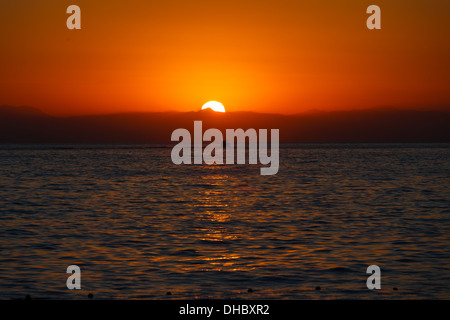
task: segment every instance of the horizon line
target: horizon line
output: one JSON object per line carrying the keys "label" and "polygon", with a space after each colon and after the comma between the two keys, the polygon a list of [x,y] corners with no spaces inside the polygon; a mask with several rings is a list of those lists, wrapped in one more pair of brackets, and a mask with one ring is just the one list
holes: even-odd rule
{"label": "horizon line", "polygon": [[106,116],[130,114],[170,114],[179,113],[177,114],[186,113],[204,113],[219,114],[222,116],[228,114],[248,113],[269,115],[290,116],[297,116],[315,114],[322,114],[341,113],[356,112],[379,111],[398,111],[421,112],[439,112],[450,113],[450,106],[417,107],[389,106],[381,106],[345,109],[334,109],[330,110],[318,109],[310,109],[294,113],[261,112],[250,110],[245,110],[227,111],[223,113],[207,109],[182,111],[176,110],[154,111],[144,111],[140,110],[130,111],[123,111],[100,113],[92,113],[61,115],[57,115],[44,111],[37,107],[26,105],[18,106],[14,105],[2,104],[0,106],[0,110],[4,108],[19,109],[31,109],[39,112],[47,116],[57,118],[70,118],[96,116]]}

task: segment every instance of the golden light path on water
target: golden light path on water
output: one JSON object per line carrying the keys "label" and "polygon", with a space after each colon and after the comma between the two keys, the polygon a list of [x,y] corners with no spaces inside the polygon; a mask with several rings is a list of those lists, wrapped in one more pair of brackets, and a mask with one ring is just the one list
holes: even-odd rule
{"label": "golden light path on water", "polygon": [[[438,271],[448,266],[448,208],[449,190],[442,181],[449,178],[448,161],[450,149],[437,146],[412,147],[334,146],[286,145],[280,149],[280,172],[274,176],[260,176],[259,166],[233,165],[216,165],[176,166],[167,161],[171,149],[135,145],[94,147],[77,146],[60,148],[45,146],[0,151],[0,173],[5,188],[0,189],[3,210],[0,227],[0,247],[4,249],[0,258],[0,298],[21,298],[25,292],[37,297],[79,299],[88,291],[100,298],[164,299],[167,291],[173,292],[172,298],[248,298],[247,288],[255,288],[252,298],[317,298],[316,286],[322,286],[321,298],[369,298],[373,296],[365,286],[367,266],[375,261],[389,270],[389,277],[384,277],[379,297],[447,297],[445,273]],[[65,290],[66,270],[70,264],[80,265],[85,292]],[[393,286],[401,288],[397,293],[392,292]]]}

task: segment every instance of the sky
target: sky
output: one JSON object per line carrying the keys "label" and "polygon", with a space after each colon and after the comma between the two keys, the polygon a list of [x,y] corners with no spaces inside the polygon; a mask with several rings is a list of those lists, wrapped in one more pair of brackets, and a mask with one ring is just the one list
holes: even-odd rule
{"label": "sky", "polygon": [[[0,8],[0,105],[33,106],[55,116],[143,111],[197,111],[208,100],[221,101],[228,111],[249,111],[292,114],[313,110],[344,110],[391,106],[402,108],[449,109],[450,103],[450,2],[446,0],[395,0],[317,0],[313,1],[233,0],[222,1],[174,0],[157,1],[137,0],[6,1],[1,0]],[[366,8],[373,3],[381,8],[382,30],[368,30]],[[67,30],[67,7],[73,3],[81,8],[81,30]]]}

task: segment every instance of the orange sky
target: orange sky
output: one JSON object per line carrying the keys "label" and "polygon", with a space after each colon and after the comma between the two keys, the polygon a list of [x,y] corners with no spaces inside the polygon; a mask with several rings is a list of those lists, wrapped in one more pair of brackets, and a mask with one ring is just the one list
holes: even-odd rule
{"label": "orange sky", "polygon": [[[263,112],[296,113],[312,109],[328,110],[365,108],[385,106],[436,108],[450,106],[450,2],[446,0],[415,1],[355,0],[279,1],[259,0],[195,1],[103,0],[89,1],[83,0],[57,1],[43,0],[39,1],[1,1],[0,6],[0,105],[30,105],[54,115],[67,115],[134,111],[199,110],[206,101],[215,100],[222,102],[229,111],[245,110]],[[382,30],[369,31],[366,27],[366,8],[372,4],[380,5],[382,12]],[[66,8],[72,4],[80,5],[82,13],[82,30],[67,30],[66,25]]]}

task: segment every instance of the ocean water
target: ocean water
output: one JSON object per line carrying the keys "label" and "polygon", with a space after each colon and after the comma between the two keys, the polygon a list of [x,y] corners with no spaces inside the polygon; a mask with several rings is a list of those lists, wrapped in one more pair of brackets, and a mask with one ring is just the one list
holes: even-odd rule
{"label": "ocean water", "polygon": [[[0,299],[21,299],[27,294],[39,299],[85,299],[90,292],[98,299],[414,299],[450,299],[450,144],[281,144],[280,169],[276,176],[260,176],[258,165],[172,165],[169,145],[0,145]],[[67,266],[76,264],[81,268],[81,290],[67,290]],[[378,265],[381,269],[381,290],[367,290],[368,265]]]}

